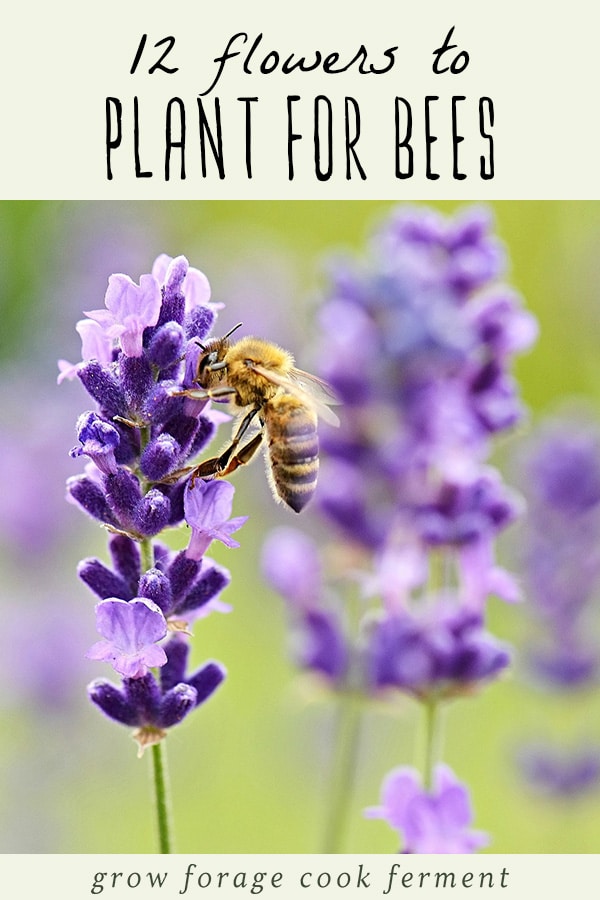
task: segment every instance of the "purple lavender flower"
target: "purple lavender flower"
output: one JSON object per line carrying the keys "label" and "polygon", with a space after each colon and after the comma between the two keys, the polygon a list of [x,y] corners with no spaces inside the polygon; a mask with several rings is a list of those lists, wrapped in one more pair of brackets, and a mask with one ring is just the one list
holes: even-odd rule
{"label": "purple lavender flower", "polygon": [[213,540],[219,540],[229,548],[238,547],[239,543],[232,538],[231,534],[239,529],[247,520],[247,516],[231,518],[234,487],[227,481],[213,481],[205,482],[199,481],[193,485],[188,483],[184,497],[185,518],[192,531],[186,554],[190,559],[200,560]]}
{"label": "purple lavender flower", "polygon": [[583,515],[600,504],[600,435],[590,415],[588,421],[582,415],[565,414],[544,424],[525,454],[524,465],[530,487],[531,501],[540,512],[552,510],[556,513]]}
{"label": "purple lavender flower", "polygon": [[129,601],[114,598],[104,600],[96,605],[96,619],[97,629],[105,640],[96,643],[88,650],[86,657],[109,662],[118,673],[129,678],[141,678],[149,668],[165,665],[166,659],[165,651],[157,643],[167,635],[167,624],[161,609],[149,599],[135,598]]}
{"label": "purple lavender flower", "polygon": [[522,532],[521,557],[531,617],[539,622],[536,638],[531,641],[528,652],[528,662],[539,679],[556,687],[572,690],[596,682],[600,671],[600,656],[589,635],[588,614],[600,587],[600,432],[581,415],[564,413],[543,426],[522,455],[523,488],[528,502],[529,514]]}
{"label": "purple lavender flower", "polygon": [[349,671],[351,656],[351,650],[344,626],[336,612],[319,610],[308,610],[298,618],[297,624],[293,626],[292,639],[295,649],[296,662],[299,667],[317,674],[332,686],[345,687]]}
{"label": "purple lavender flower", "polygon": [[184,257],[178,257],[174,259],[166,254],[161,254],[155,261],[152,268],[152,274],[160,284],[171,287],[176,283],[181,292],[185,296],[186,312],[190,313],[198,307],[207,307],[215,311],[222,308],[223,304],[217,303],[210,303],[211,291],[210,284],[205,274],[196,268],[188,266]]}
{"label": "purple lavender flower", "polygon": [[438,602],[432,605],[428,615],[417,616],[408,614],[388,616],[371,625],[367,653],[368,678],[373,690],[395,687],[423,699],[428,697],[441,698],[471,692],[473,687],[494,678],[508,666],[510,658],[507,648],[485,631],[481,616],[462,607]]}
{"label": "purple lavender flower", "polygon": [[[307,614],[326,621],[331,658],[338,657],[341,646],[365,692],[393,686],[418,697],[445,696],[470,689],[495,677],[509,664],[508,650],[484,630],[485,608],[492,595],[513,603],[521,597],[517,580],[496,562],[495,541],[523,510],[520,498],[505,486],[498,471],[486,464],[492,436],[516,423],[523,414],[511,368],[515,354],[529,348],[537,333],[536,321],[523,307],[517,294],[497,280],[503,273],[505,253],[491,229],[490,215],[477,207],[449,219],[427,209],[399,209],[385,222],[370,245],[368,259],[361,265],[338,261],[332,272],[331,287],[320,310],[322,374],[338,392],[344,404],[340,430],[322,430],[323,458],[317,509],[329,524],[327,535],[335,550],[329,555],[352,560],[344,573],[321,572],[314,551],[301,548],[299,540],[275,536],[264,545],[263,568],[269,581],[288,600],[301,666],[319,658]],[[351,637],[341,608],[344,582],[362,588],[364,605],[357,634]]]}
{"label": "purple lavender flower", "polygon": [[[86,389],[99,404],[99,411],[89,413],[80,419],[77,432],[82,446],[73,451],[74,456],[86,454],[96,462],[104,478],[90,480],[88,476],[71,479],[67,488],[73,500],[91,515],[109,527],[119,529],[138,540],[153,535],[184,520],[183,482],[170,483],[170,477],[185,466],[187,460],[201,452],[214,433],[214,423],[205,415],[189,414],[184,399],[176,394],[185,386],[181,379],[181,351],[189,345],[197,350],[196,338],[204,338],[214,319],[214,310],[202,306],[200,300],[210,289],[198,287],[204,278],[198,271],[189,281],[195,286],[195,298],[189,305],[191,312],[186,314],[186,298],[180,291],[185,284],[189,267],[183,256],[170,263],[165,273],[167,280],[162,290],[154,275],[141,276],[139,287],[127,275],[110,278],[106,299],[108,310],[93,312],[113,344],[117,339],[123,348],[86,361],[77,367],[77,373]],[[187,328],[192,323],[192,338],[187,338]],[[166,305],[170,311],[164,322]]]}
{"label": "purple lavender flower", "polygon": [[59,385],[65,378],[70,379],[74,378],[85,362],[94,358],[103,364],[111,363],[113,356],[113,341],[98,322],[91,319],[78,321],[75,327],[81,338],[82,344],[82,361],[76,364],[72,364],[63,359],[58,361],[59,373],[57,381]]}
{"label": "purple lavender flower", "polygon": [[435,767],[433,788],[430,792],[423,789],[417,774],[413,769],[402,767],[392,770],[385,778],[382,788],[381,806],[367,809],[365,813],[367,818],[382,818],[401,835],[404,853],[435,854],[449,854],[472,853],[488,844],[487,834],[469,829],[473,818],[468,790],[456,777],[447,765],[439,765]]}
{"label": "purple lavender flower", "polygon": [[122,352],[129,357],[142,357],[142,336],[145,328],[156,325],[160,314],[161,306],[161,296],[159,284],[152,275],[143,275],[138,286],[127,275],[117,274],[110,277],[105,299],[106,309],[86,312],[87,316],[98,323],[104,330],[107,337],[111,339],[118,339]]}
{"label": "purple lavender flower", "polygon": [[[89,696],[113,719],[139,727],[140,744],[151,743],[205,699],[225,676],[218,664],[209,664],[188,679],[184,674],[189,623],[215,609],[228,610],[218,597],[229,582],[229,573],[204,555],[213,538],[231,547],[240,546],[230,537],[248,517],[231,517],[234,488],[228,482],[197,482],[192,489],[185,485],[189,462],[205,449],[223,415],[208,409],[208,400],[190,405],[180,392],[191,385],[195,376],[188,357],[197,357],[198,342],[206,339],[220,304],[209,303],[210,287],[205,275],[189,266],[185,257],[160,257],[155,263],[152,274],[142,275],[138,285],[127,275],[111,275],[105,299],[106,310],[93,310],[77,328],[82,336],[83,361],[75,366],[62,362],[60,379],[76,374],[99,408],[81,415],[76,426],[79,445],[70,452],[74,459],[84,456],[90,460],[83,474],[71,477],[67,483],[68,498],[112,532],[109,543],[112,566],[94,557],[80,562],[79,575],[101,601],[96,605],[97,627],[103,638],[88,651],[88,657],[109,662],[124,679],[122,689],[101,680],[95,683]],[[176,554],[153,539],[165,529],[181,523],[186,515],[193,532],[189,549]],[[160,685],[148,669],[161,667]],[[163,643],[169,629],[180,636]]]}
{"label": "purple lavender flower", "polygon": [[515,576],[495,563],[493,541],[488,537],[465,546],[458,551],[456,563],[461,586],[461,598],[463,607],[483,613],[488,598],[495,596],[508,603],[518,603],[523,599],[521,585]]}
{"label": "purple lavender flower", "polygon": [[[525,644],[524,663],[536,686],[562,693],[571,697],[598,685],[600,665],[594,618],[600,583],[600,431],[591,414],[582,409],[565,411],[543,423],[521,454],[520,473],[529,513],[520,532],[520,552],[531,630]],[[585,741],[574,742],[570,749],[555,749],[549,740],[525,744],[517,759],[521,773],[536,791],[564,799],[582,794],[600,784],[600,754],[597,747]]]}
{"label": "purple lavender flower", "polygon": [[121,724],[139,729],[134,735],[142,752],[145,747],[162,739],[168,729],[180,723],[194,709],[204,703],[224,680],[225,670],[220,664],[213,662],[206,663],[189,676],[184,675],[190,647],[181,636],[173,636],[164,647],[166,661],[160,670],[160,682],[149,672],[138,678],[124,678],[122,686],[118,687],[104,679],[97,679],[88,686],[89,697],[108,717]]}
{"label": "purple lavender flower", "polygon": [[581,742],[581,746],[570,748],[557,748],[547,741],[543,743],[530,743],[520,750],[517,761],[522,773],[530,785],[537,791],[545,795],[564,798],[580,796],[600,787],[600,746],[587,742]]}
{"label": "purple lavender flower", "polygon": [[117,473],[117,464],[115,456],[115,452],[120,443],[120,436],[118,430],[112,425],[104,420],[94,412],[87,412],[80,416],[77,425],[78,436],[81,446],[73,448],[69,454],[74,458],[83,455],[88,456],[96,465],[101,472],[106,475],[113,475]]}
{"label": "purple lavender flower", "polygon": [[480,289],[500,274],[505,264],[505,251],[498,239],[491,232],[491,214],[483,207],[470,207],[452,218],[446,218],[431,209],[422,208],[398,207],[376,236],[375,240],[387,270],[426,284],[441,286],[452,292],[458,302],[465,299],[474,291]]}
{"label": "purple lavender flower", "polygon": [[557,623],[553,623],[551,632],[545,639],[540,638],[537,643],[526,646],[526,664],[537,682],[558,691],[584,690],[591,685],[597,684],[600,676],[600,661],[597,643],[592,641],[586,646],[586,637],[577,634],[573,626],[569,625],[565,630],[563,642],[561,642]]}
{"label": "purple lavender flower", "polygon": [[441,483],[432,502],[420,504],[415,513],[415,525],[425,544],[431,546],[449,545],[462,546],[476,542],[489,535],[496,535],[515,519],[522,506],[503,484],[497,471],[486,466],[473,479],[462,483],[445,481]]}
{"label": "purple lavender flower", "polygon": [[[448,219],[428,209],[399,209],[388,218],[369,246],[365,261],[337,261],[332,268],[329,289],[319,311],[321,376],[331,383],[342,401],[341,428],[321,431],[321,473],[316,509],[326,524],[317,540],[277,532],[264,543],[263,570],[269,582],[284,596],[290,619],[294,660],[298,666],[316,673],[344,702],[358,694],[373,700],[402,693],[423,702],[428,715],[428,760],[432,758],[433,722],[437,705],[476,690],[501,675],[510,663],[510,652],[486,627],[487,604],[493,596],[513,603],[521,597],[518,581],[496,561],[496,540],[522,512],[522,503],[488,462],[494,436],[512,428],[524,414],[512,368],[514,356],[533,344],[538,327],[515,293],[500,282],[506,257],[485,210],[471,209]],[[413,771],[400,768],[385,780],[383,806],[369,813],[386,819],[402,833],[406,853],[470,853],[487,843],[487,837],[470,829],[471,815],[467,789],[444,766],[436,768],[433,791],[422,790]]]}
{"label": "purple lavender flower", "polygon": [[140,555],[135,541],[124,535],[112,535],[109,539],[109,549],[113,564],[111,568],[95,557],[82,560],[78,568],[79,576],[95,595],[102,600],[114,597],[129,601],[137,597],[150,600],[158,606],[167,620],[189,623],[213,609],[224,609],[218,605],[218,597],[231,581],[228,571],[206,556],[197,561],[188,557],[185,551],[175,552],[158,542],[154,543],[154,566],[142,573]]}
{"label": "purple lavender flower", "polygon": [[[478,481],[481,461],[488,455],[490,436],[515,424],[523,414],[510,368],[514,354],[529,348],[538,331],[533,317],[522,308],[519,296],[495,281],[502,272],[504,255],[485,210],[471,209],[452,220],[426,209],[401,209],[386,221],[370,247],[370,258],[362,268],[339,261],[332,272],[332,286],[319,314],[323,331],[322,374],[334,386],[348,410],[337,433],[324,430],[322,444],[327,460],[319,498],[322,511],[346,536],[372,548],[383,544],[400,507],[422,517],[447,501],[436,492]],[[446,532],[445,540],[459,541],[468,523],[458,523],[459,531]],[[345,491],[337,490],[342,465]],[[469,512],[476,517],[480,509],[475,501]],[[483,506],[488,502],[482,490],[478,498]]]}
{"label": "purple lavender flower", "polygon": [[519,298],[508,288],[495,288],[484,293],[470,302],[468,308],[470,319],[480,340],[498,357],[506,357],[529,348],[537,338],[538,328],[535,319],[521,308]]}

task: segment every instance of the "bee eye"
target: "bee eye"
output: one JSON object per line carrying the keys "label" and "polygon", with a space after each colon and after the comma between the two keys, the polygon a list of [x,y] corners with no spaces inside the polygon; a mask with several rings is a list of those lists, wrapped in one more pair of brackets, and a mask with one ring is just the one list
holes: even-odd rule
{"label": "bee eye", "polygon": [[200,361],[199,366],[199,371],[200,373],[204,372],[207,368],[211,369],[218,359],[218,355],[217,351],[210,351],[203,356]]}

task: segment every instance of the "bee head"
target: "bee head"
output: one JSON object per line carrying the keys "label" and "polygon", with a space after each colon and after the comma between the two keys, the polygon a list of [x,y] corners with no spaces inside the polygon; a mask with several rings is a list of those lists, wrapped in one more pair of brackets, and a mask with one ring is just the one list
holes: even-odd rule
{"label": "bee head", "polygon": [[210,387],[215,381],[219,381],[223,375],[220,374],[213,378],[213,373],[220,373],[227,368],[226,356],[230,346],[229,336],[243,324],[239,323],[227,333],[224,337],[211,340],[207,345],[199,344],[202,352],[198,360],[198,365],[196,379],[198,383],[205,387]]}

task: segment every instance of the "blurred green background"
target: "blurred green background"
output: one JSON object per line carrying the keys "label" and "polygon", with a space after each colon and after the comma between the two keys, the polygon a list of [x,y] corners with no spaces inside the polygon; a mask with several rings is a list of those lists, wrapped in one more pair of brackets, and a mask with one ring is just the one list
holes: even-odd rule
{"label": "blurred green background", "polygon": [[[214,300],[225,301],[219,332],[242,320],[255,332],[291,348],[302,368],[315,368],[311,352],[312,317],[325,282],[326,258],[340,249],[361,249],[372,229],[394,204],[386,202],[216,202],[72,203],[5,202],[0,205],[0,322],[2,489],[0,496],[0,600],[4,622],[0,666],[0,851],[6,852],[97,853],[155,852],[148,758],[139,760],[127,730],[104,718],[86,701],[86,683],[109,670],[82,658],[95,637],[92,594],[76,579],[76,564],[85,555],[106,556],[106,533],[64,500],[64,478],[82,469],[67,453],[75,442],[75,419],[92,404],[77,381],[56,386],[56,359],[80,360],[80,341],[73,327],[84,311],[102,306],[108,275],[124,271],[137,280],[159,253],[182,254],[210,277]],[[289,513],[272,503],[260,462],[236,476],[235,515],[251,514],[236,551],[213,545],[210,553],[231,570],[233,581],[224,598],[235,607],[231,615],[214,615],[195,626],[194,662],[216,657],[226,665],[230,676],[220,692],[167,738],[178,852],[318,852],[323,820],[334,707],[329,698],[308,692],[289,661],[283,604],[262,582],[258,564],[262,539],[273,525],[292,524]],[[476,826],[492,834],[492,853],[592,853],[600,850],[600,795],[558,801],[534,795],[524,784],[514,766],[515,749],[526,736],[558,736],[567,743],[583,734],[600,741],[600,690],[567,700],[534,689],[522,675],[518,662],[510,676],[447,710],[444,757],[472,790]],[[540,320],[540,339],[532,351],[518,360],[517,373],[531,417],[522,432],[574,394],[600,413],[600,202],[493,202],[497,231],[510,252],[509,280]],[[408,701],[397,716],[375,707],[366,718],[346,848],[347,852],[396,852],[397,839],[383,822],[363,820],[362,809],[378,802],[381,779],[392,766],[414,761],[419,714]],[[519,648],[527,628],[524,608],[491,605],[491,631]],[[462,204],[437,202],[434,207],[450,213]],[[173,546],[185,546],[184,531],[171,537]]]}

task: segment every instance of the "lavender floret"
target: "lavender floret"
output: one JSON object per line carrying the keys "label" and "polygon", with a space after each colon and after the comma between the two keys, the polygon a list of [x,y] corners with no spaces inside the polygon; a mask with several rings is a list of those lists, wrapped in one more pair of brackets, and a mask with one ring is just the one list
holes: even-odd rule
{"label": "lavender floret", "polygon": [[471,830],[472,812],[468,789],[456,777],[449,767],[441,764],[435,767],[433,788],[426,790],[421,786],[418,774],[408,767],[399,767],[391,771],[384,780],[382,787],[382,804],[364,811],[367,818],[382,818],[401,835],[404,854],[465,854],[472,853],[489,843],[488,836],[482,832]]}

